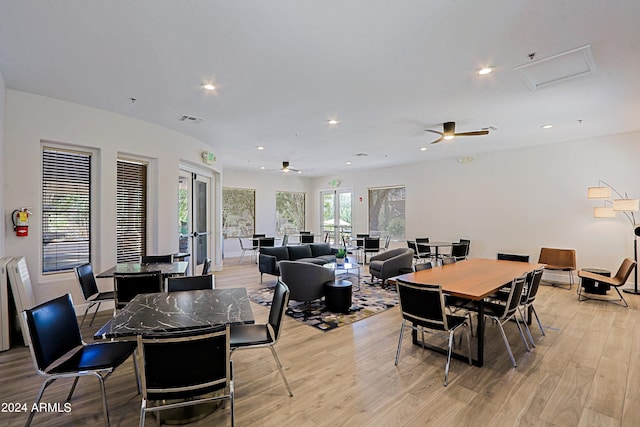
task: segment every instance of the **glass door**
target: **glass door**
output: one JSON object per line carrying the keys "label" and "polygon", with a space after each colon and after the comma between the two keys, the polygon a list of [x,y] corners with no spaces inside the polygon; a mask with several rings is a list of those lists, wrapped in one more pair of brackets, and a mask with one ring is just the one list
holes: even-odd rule
{"label": "glass door", "polygon": [[179,216],[179,253],[189,254],[190,263],[189,270],[191,275],[201,274],[204,260],[211,257],[211,240],[210,221],[211,203],[210,198],[211,178],[203,175],[181,169],[179,177]]}
{"label": "glass door", "polygon": [[328,241],[332,246],[342,246],[344,238],[348,245],[351,239],[352,215],[352,194],[351,190],[342,190],[330,190],[321,192],[322,219],[323,221],[322,226],[323,234],[328,234],[329,238]]}

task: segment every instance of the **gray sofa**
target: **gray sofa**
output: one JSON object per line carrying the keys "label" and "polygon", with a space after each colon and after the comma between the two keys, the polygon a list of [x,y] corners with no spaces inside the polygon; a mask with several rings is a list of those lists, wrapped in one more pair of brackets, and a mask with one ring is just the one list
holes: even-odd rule
{"label": "gray sofa", "polygon": [[331,262],[335,262],[335,253],[337,253],[337,249],[331,248],[328,243],[315,243],[280,247],[264,247],[260,249],[258,264],[261,275],[261,284],[263,274],[270,274],[276,276],[281,276],[279,265],[280,261],[297,261],[319,265],[323,265]]}
{"label": "gray sofa", "polygon": [[412,249],[406,248],[398,248],[396,249],[388,250],[372,257],[370,260],[369,269],[372,278],[377,278],[383,281],[383,284],[389,278],[412,271],[412,267],[414,252]]}

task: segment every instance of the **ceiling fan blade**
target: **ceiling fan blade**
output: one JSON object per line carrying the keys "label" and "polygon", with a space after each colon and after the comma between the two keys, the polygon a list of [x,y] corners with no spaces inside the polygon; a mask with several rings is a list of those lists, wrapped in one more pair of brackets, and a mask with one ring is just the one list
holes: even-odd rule
{"label": "ceiling fan blade", "polygon": [[439,142],[443,140],[444,140],[444,136],[442,136],[436,140],[430,143],[433,144],[437,143]]}
{"label": "ceiling fan blade", "polygon": [[489,134],[489,131],[487,130],[482,130],[478,131],[474,131],[468,132],[456,133],[455,136],[472,136],[485,135]]}
{"label": "ceiling fan blade", "polygon": [[424,130],[427,132],[430,132],[438,134],[442,136],[445,135],[442,132],[428,129]]}

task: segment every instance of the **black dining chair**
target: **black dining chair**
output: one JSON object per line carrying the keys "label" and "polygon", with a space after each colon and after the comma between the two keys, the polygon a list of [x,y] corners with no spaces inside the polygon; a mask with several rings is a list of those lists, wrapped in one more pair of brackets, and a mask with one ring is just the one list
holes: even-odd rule
{"label": "black dining chair", "polygon": [[472,362],[471,357],[470,330],[468,320],[468,313],[464,316],[448,315],[445,309],[445,300],[441,285],[423,284],[417,284],[398,279],[397,286],[402,316],[402,321],[395,362],[398,366],[404,330],[407,327],[421,333],[422,344],[425,345],[425,329],[436,334],[442,332],[448,335],[447,361],[445,367],[444,386],[448,385],[448,377],[454,334],[460,328],[464,328],[467,337],[468,359],[470,366]]}
{"label": "black dining chair", "polygon": [[185,291],[198,290],[213,289],[213,275],[207,274],[208,275],[193,276],[171,277],[167,278],[167,291],[170,292]]}
{"label": "black dining chair", "polygon": [[178,333],[137,336],[139,350],[138,355],[141,368],[142,399],[140,413],[140,426],[144,426],[146,415],[148,413],[218,401],[230,400],[230,409],[231,425],[234,426],[235,419],[234,410],[234,387],[232,365],[230,358],[229,335],[228,324],[216,327]]}
{"label": "black dining chair", "polygon": [[207,275],[211,273],[211,266],[212,260],[209,258],[205,258],[203,262],[203,266],[201,274],[203,275]]}
{"label": "black dining chair", "polygon": [[156,271],[148,272],[122,273],[114,273],[114,298],[115,302],[114,311],[114,316],[117,310],[122,308],[138,294],[153,293],[158,293],[163,291],[163,277],[160,270]]}
{"label": "black dining chair", "polygon": [[306,234],[300,234],[300,243],[303,244],[307,244],[314,243],[314,237],[316,237],[312,234],[308,234],[304,233]]}
{"label": "black dining chair", "polygon": [[269,348],[275,361],[279,372],[284,382],[290,397],[293,396],[290,386],[286,378],[280,361],[278,357],[274,346],[277,342],[281,334],[283,318],[287,307],[290,293],[289,289],[285,283],[277,280],[271,304],[268,321],[266,324],[249,324],[231,325],[230,330],[230,346],[232,354],[235,350],[262,348]]}
{"label": "black dining chair", "polygon": [[524,262],[528,263],[529,261],[529,255],[507,254],[509,253],[497,253],[497,259],[500,260],[515,261],[520,262]]}
{"label": "black dining chair", "polygon": [[91,263],[87,263],[74,268],[74,270],[82,291],[85,302],[88,305],[81,320],[80,327],[83,325],[88,312],[95,305],[96,309],[91,320],[90,325],[92,325],[102,302],[109,302],[114,301],[114,291],[99,292],[92,268]]}
{"label": "black dining chair", "polygon": [[366,265],[367,261],[367,253],[376,253],[380,252],[380,238],[378,237],[372,238],[374,237],[365,237],[364,240],[364,262]]}
{"label": "black dining chair", "polygon": [[[75,378],[65,402],[70,402],[80,376],[93,376],[99,381],[102,397],[102,408],[106,424],[110,425],[104,381],[133,354],[137,346],[135,342],[126,341],[102,342],[87,344],[83,342],[72,300],[69,293],[22,312],[30,339],[29,347],[34,365],[38,374],[45,379],[33,404],[38,407],[46,388],[56,380],[62,378]],[[37,411],[29,411],[26,427],[30,425]]]}
{"label": "black dining chair", "polygon": [[467,259],[468,251],[468,244],[464,243],[453,243],[451,249],[450,257],[455,258],[457,262],[458,261],[462,260]]}
{"label": "black dining chair", "polygon": [[145,255],[141,257],[141,263],[143,264],[162,263],[172,263],[173,261],[173,255],[169,254],[170,255]]}

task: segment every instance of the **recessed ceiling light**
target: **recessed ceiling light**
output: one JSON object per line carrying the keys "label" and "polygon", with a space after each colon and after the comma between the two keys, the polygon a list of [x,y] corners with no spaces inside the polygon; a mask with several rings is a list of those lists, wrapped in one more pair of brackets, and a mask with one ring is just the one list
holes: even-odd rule
{"label": "recessed ceiling light", "polygon": [[328,121],[327,119],[327,124],[332,125],[336,125],[340,122],[338,120],[334,119],[329,119]]}
{"label": "recessed ceiling light", "polygon": [[351,161],[348,161],[344,164],[349,165],[353,164],[352,163]]}
{"label": "recessed ceiling light", "polygon": [[544,129],[549,129],[553,127],[553,125],[551,124],[547,124],[540,126]]}
{"label": "recessed ceiling light", "polygon": [[201,85],[203,89],[210,91],[212,91],[216,89],[216,88],[213,84],[209,83],[204,83]]}
{"label": "recessed ceiling light", "polygon": [[489,74],[493,72],[495,68],[494,66],[489,66],[478,69],[476,72],[479,75],[485,75]]}
{"label": "recessed ceiling light", "polygon": [[257,146],[256,149],[259,150],[263,150],[266,148],[263,146]]}
{"label": "recessed ceiling light", "polygon": [[426,147],[422,147],[421,146],[420,151],[426,151],[429,149]]}
{"label": "recessed ceiling light", "polygon": [[265,166],[261,166],[260,168],[261,170],[265,170],[267,168]]}

